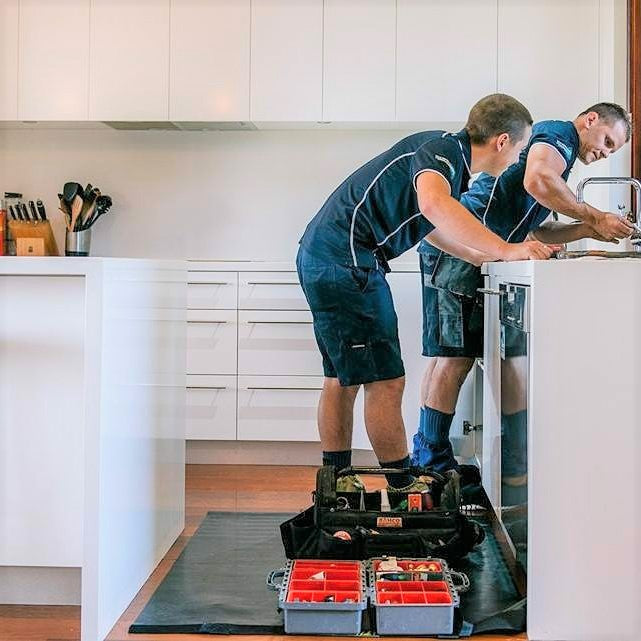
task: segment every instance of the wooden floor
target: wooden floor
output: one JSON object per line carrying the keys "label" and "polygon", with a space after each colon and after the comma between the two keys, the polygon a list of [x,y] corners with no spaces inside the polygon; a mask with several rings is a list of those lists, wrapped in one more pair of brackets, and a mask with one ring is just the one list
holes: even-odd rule
{"label": "wooden floor", "polygon": [[[186,527],[182,534],[155,570],[107,637],[108,641],[190,641],[211,639],[212,635],[173,635],[127,634],[128,627],[133,622],[199,525],[208,510],[239,511],[297,511],[309,506],[315,479],[315,467],[301,467],[188,465],[186,477]],[[46,607],[36,606],[0,606],[0,641],[75,641],[80,639],[80,608],[67,606]],[[526,635],[485,635],[473,638],[488,641],[526,641]],[[229,641],[269,641],[286,638],[273,636],[253,637],[232,636]],[[314,637],[300,637],[286,637],[303,641]]]}

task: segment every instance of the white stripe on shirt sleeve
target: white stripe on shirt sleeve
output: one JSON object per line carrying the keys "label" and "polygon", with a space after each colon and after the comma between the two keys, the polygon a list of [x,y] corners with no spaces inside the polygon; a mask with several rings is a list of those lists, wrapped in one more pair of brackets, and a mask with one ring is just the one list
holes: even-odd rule
{"label": "white stripe on shirt sleeve", "polygon": [[450,183],[444,175],[440,172],[434,169],[426,168],[427,169],[422,169],[417,172],[413,177],[413,185],[416,192],[417,190],[417,179],[419,175],[425,172],[431,172],[441,176],[446,183],[448,187],[449,193],[451,196],[451,187]]}

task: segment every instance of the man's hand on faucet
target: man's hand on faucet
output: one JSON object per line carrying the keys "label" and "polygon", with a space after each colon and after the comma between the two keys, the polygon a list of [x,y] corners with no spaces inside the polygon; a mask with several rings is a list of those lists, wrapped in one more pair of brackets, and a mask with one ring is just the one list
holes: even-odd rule
{"label": "man's hand on faucet", "polygon": [[595,215],[595,219],[591,226],[597,236],[592,237],[608,242],[614,242],[618,239],[622,239],[630,237],[635,230],[634,225],[625,218],[613,213],[599,212]]}

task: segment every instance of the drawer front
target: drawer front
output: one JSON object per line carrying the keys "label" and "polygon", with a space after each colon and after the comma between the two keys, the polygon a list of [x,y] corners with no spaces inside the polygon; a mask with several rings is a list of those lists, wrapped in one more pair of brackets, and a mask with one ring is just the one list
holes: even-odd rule
{"label": "drawer front", "polygon": [[238,293],[238,274],[234,272],[188,272],[187,305],[188,309],[236,309]]}
{"label": "drawer front", "polygon": [[269,376],[251,377],[241,376],[238,380],[238,423],[237,434],[238,440],[265,441],[319,441],[317,422],[317,408],[323,382],[323,377],[279,377]]}
{"label": "drawer front", "polygon": [[260,375],[323,376],[322,359],[314,337],[311,312],[239,311],[238,340],[238,373],[244,375]]}
{"label": "drawer front", "polygon": [[186,438],[194,440],[236,440],[236,419],[237,401],[236,376],[187,376]]}
{"label": "drawer front", "polygon": [[237,371],[237,311],[220,311],[188,310],[187,317],[187,374],[220,374],[234,375]]}
{"label": "drawer front", "polygon": [[297,272],[248,272],[239,274],[239,295],[238,308],[249,310],[309,310],[305,297],[298,281]]}

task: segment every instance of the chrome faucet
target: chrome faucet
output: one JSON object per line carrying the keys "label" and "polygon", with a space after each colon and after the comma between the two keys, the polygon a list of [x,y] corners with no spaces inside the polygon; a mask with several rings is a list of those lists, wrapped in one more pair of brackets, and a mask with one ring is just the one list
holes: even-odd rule
{"label": "chrome faucet", "polygon": [[636,230],[632,237],[631,241],[634,246],[635,251],[641,252],[641,181],[631,177],[589,177],[584,179],[578,184],[576,194],[577,202],[581,203],[584,202],[583,194],[585,186],[589,184],[626,184],[634,188],[636,195],[636,205],[633,223]]}

